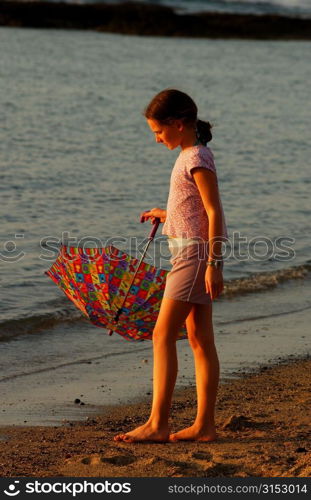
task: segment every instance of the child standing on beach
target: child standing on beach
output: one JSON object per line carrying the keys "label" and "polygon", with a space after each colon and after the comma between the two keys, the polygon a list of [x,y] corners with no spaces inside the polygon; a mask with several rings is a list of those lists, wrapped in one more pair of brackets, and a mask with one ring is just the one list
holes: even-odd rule
{"label": "child standing on beach", "polygon": [[[147,107],[144,114],[151,130],[155,135],[156,142],[164,144],[170,150],[180,147],[181,151],[172,170],[167,210],[155,208],[142,214],[144,220],[160,218],[161,222],[165,222],[162,233],[168,235],[172,269],[168,274],[163,298],[157,321],[153,333],[153,352],[154,356],[153,379],[153,401],[150,417],[145,424],[129,432],[115,436],[114,440],[127,442],[148,441],[162,442],[184,440],[211,441],[216,439],[214,412],[219,379],[219,363],[214,341],[212,318],[212,301],[217,298],[223,289],[223,263],[221,253],[222,241],[227,234],[224,216],[218,189],[217,177],[212,152],[206,145],[212,138],[210,123],[198,120],[196,105],[189,95],[177,90],[169,89],[161,92],[154,97]],[[177,333],[186,321],[188,339],[194,354],[197,396],[197,415],[192,426],[171,434],[168,423],[172,397],[177,375],[177,358],[176,341]]]}

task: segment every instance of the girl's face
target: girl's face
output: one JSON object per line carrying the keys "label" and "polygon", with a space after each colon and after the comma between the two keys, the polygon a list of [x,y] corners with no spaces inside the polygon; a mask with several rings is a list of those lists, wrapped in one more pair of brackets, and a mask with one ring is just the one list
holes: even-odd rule
{"label": "girl's face", "polygon": [[180,120],[176,120],[169,125],[163,124],[155,120],[151,119],[147,119],[148,124],[151,130],[155,135],[155,139],[157,143],[163,143],[168,149],[172,150],[181,145],[183,134],[184,126]]}

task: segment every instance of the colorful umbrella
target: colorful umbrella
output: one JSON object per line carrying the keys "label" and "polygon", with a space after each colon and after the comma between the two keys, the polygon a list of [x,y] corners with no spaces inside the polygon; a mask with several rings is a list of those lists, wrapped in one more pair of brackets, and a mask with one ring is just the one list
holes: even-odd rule
{"label": "colorful umbrella", "polygon": [[[168,271],[156,268],[150,264],[142,262],[150,243],[153,239],[160,221],[157,220],[149,236],[148,241],[140,261],[134,258],[111,245],[104,248],[86,248],[61,246],[58,257],[49,270],[45,272],[63,291],[67,297],[71,300],[94,325],[116,332],[128,340],[140,340],[151,339],[153,331],[160,307]],[[187,334],[184,327],[179,333],[178,339],[186,338]]]}

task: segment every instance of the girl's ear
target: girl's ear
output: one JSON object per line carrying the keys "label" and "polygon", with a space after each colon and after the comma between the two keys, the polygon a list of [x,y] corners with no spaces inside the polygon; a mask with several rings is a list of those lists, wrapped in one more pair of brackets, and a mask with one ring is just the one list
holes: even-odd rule
{"label": "girl's ear", "polygon": [[182,120],[175,120],[175,124],[179,131],[182,132],[184,129],[184,122],[183,124]]}

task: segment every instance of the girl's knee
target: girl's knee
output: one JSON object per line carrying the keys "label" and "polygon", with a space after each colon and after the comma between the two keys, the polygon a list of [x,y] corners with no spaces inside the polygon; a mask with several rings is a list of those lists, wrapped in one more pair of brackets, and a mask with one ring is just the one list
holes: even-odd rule
{"label": "girl's knee", "polygon": [[194,330],[190,332],[188,332],[188,340],[192,350],[202,350],[210,352],[213,349],[215,349],[215,345],[213,335],[209,335],[208,332],[202,332],[198,330]]}
{"label": "girl's knee", "polygon": [[152,337],[154,346],[155,345],[161,345],[165,344],[166,345],[170,345],[175,343],[177,339],[178,332],[174,333],[176,332],[169,331],[155,327],[153,331],[153,335]]}

